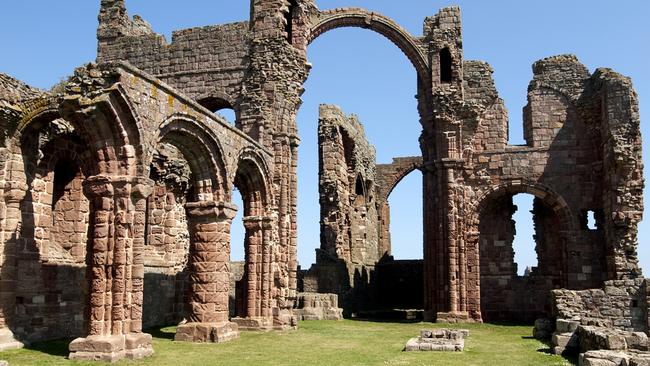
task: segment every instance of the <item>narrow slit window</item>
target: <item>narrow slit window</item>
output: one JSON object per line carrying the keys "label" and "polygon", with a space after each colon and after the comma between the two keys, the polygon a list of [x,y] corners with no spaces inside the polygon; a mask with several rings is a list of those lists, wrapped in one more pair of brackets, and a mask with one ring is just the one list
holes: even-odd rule
{"label": "narrow slit window", "polygon": [[360,176],[358,176],[356,181],[355,188],[355,194],[358,195],[363,196],[365,191],[364,189],[363,182]]}
{"label": "narrow slit window", "polygon": [[285,19],[286,23],[285,26],[285,30],[287,37],[287,41],[289,44],[293,44],[293,14],[294,10],[298,5],[296,0],[289,0],[289,8],[287,12],[285,14]]}
{"label": "narrow slit window", "polygon": [[444,47],[439,53],[440,69],[440,79],[441,83],[452,83],[452,57],[449,48]]}

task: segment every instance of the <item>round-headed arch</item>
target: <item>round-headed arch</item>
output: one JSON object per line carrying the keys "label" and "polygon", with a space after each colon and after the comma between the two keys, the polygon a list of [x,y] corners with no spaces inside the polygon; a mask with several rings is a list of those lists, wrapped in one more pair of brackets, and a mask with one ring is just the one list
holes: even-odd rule
{"label": "round-headed arch", "polygon": [[77,96],[68,96],[64,97],[58,107],[60,115],[67,121],[71,123],[82,138],[87,142],[97,161],[99,174],[116,175],[137,175],[145,171],[145,166],[141,165],[142,147],[142,134],[144,130],[141,120],[126,93],[121,85],[115,85],[99,96],[93,99],[88,99]]}
{"label": "round-headed arch", "polygon": [[236,110],[235,106],[236,104],[235,99],[225,93],[215,90],[214,90],[209,93],[199,97],[196,101],[202,106],[214,113],[222,109],[231,109]]}
{"label": "round-headed arch", "polygon": [[507,195],[515,195],[521,193],[528,193],[539,199],[549,208],[555,213],[564,227],[559,230],[571,231],[576,230],[578,224],[573,216],[569,206],[563,198],[549,187],[537,182],[516,180],[518,181],[510,181],[491,187],[479,196],[471,210],[472,214],[477,218],[473,222],[478,223],[478,215],[485,210],[494,199]]}
{"label": "round-headed arch", "polygon": [[[97,163],[98,155],[90,153],[89,148],[94,140],[86,128],[74,122],[63,119],[59,110],[59,104],[57,99],[52,97],[44,97],[31,100],[21,104],[23,115],[21,119],[7,126],[6,143],[11,153],[19,155],[24,159],[26,151],[24,151],[26,139],[30,138],[33,140],[37,136],[38,132],[55,124],[64,129],[59,131],[65,138],[56,140],[57,155],[47,153],[39,163],[41,168],[58,159],[60,155],[69,153],[71,158],[74,154],[74,161],[78,162],[85,176],[99,174],[99,168]],[[46,149],[51,148],[45,145]]]}
{"label": "round-headed arch", "polygon": [[271,174],[263,157],[251,148],[244,148],[240,153],[235,173],[232,182],[240,190],[244,204],[243,212],[244,216],[264,216],[270,203],[272,202],[272,191],[270,188],[270,180]]}
{"label": "round-headed arch", "polygon": [[[181,114],[176,114],[165,120],[159,127],[157,143],[169,143],[179,149],[189,164],[194,180],[195,190],[199,200],[204,198],[216,201],[224,201],[228,196],[228,189],[226,167],[223,157],[223,150],[217,138],[209,128],[190,116]],[[148,156],[148,163],[151,163],[152,156]],[[213,197],[203,197],[209,194]]]}
{"label": "round-headed arch", "polygon": [[320,12],[319,16],[310,29],[308,43],[310,43],[319,36],[324,33],[333,29],[345,27],[354,27],[370,29],[384,36],[398,47],[406,56],[414,66],[420,79],[424,81],[429,80],[430,76],[429,70],[429,66],[426,55],[418,40],[410,34],[393,20],[383,15],[360,8],[346,8],[344,9],[336,9]]}
{"label": "round-headed arch", "polygon": [[378,166],[379,195],[380,199],[387,200],[394,189],[407,175],[416,170],[422,170],[423,166],[422,157],[410,157],[408,158],[394,158],[392,164],[383,164]]}

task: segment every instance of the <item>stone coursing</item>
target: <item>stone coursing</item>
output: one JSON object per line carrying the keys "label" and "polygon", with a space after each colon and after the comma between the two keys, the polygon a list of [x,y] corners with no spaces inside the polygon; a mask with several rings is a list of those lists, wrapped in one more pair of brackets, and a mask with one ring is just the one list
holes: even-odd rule
{"label": "stone coursing", "polygon": [[[140,17],[128,17],[124,0],[100,0],[97,64],[83,66],[68,80],[45,93],[0,73],[0,310],[0,349],[20,347],[22,343],[62,337],[80,337],[70,344],[70,358],[111,360],[146,357],[152,353],[151,337],[142,331],[143,325],[184,321],[176,337],[183,340],[216,342],[237,338],[239,329],[288,329],[296,326],[298,293],[297,238],[297,174],[299,135],[295,120],[311,65],[307,61],[306,46],[321,34],[339,27],[364,27],[385,36],[404,52],[419,76],[416,88],[422,131],[420,157],[396,158],[391,165],[376,165],[373,147],[365,140],[360,122],[334,107],[323,106],[320,128],[322,237],[316,265],[301,278],[303,291],[334,293],[348,314],[378,305],[377,266],[391,262],[388,195],[402,177],[417,168],[423,173],[423,220],[422,303],[426,319],[450,322],[532,318],[551,315],[550,289],[588,290],[613,281],[612,289],[564,296],[580,317],[583,296],[600,305],[586,316],[616,326],[647,330],[647,301],[637,257],[637,226],[643,214],[643,182],[637,96],[629,79],[606,68],[591,73],[571,54],[536,61],[523,114],[526,146],[507,145],[507,112],[494,86],[490,65],[463,59],[460,9],[453,6],[425,19],[421,38],[410,34],[387,17],[355,7],[320,11],[312,0],[253,0],[250,21],[176,31],[170,44]],[[524,277],[518,276],[512,252],[512,196],[519,193],[534,194],[535,241],[539,264]],[[230,262],[230,226],[236,208],[244,211],[246,261],[235,284]],[[213,113],[231,107],[236,113],[235,127]],[[230,203],[234,187],[241,191],[245,207],[237,208]],[[586,227],[589,211],[596,217],[596,229]]]}
{"label": "stone coursing", "polygon": [[410,339],[407,343],[404,350],[407,351],[436,351],[459,352],[464,350],[464,339],[469,336],[469,331],[464,329],[448,329],[440,328],[442,329],[422,330],[419,337]]}
{"label": "stone coursing", "polygon": [[341,320],[343,317],[343,310],[338,307],[338,297],[336,294],[316,293],[298,293],[296,308],[294,312],[299,316],[300,320]]}

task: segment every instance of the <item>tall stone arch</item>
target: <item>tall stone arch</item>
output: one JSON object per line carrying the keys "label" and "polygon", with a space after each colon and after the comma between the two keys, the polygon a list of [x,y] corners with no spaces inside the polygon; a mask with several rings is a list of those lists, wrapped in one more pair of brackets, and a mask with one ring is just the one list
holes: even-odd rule
{"label": "tall stone arch", "polygon": [[336,9],[320,12],[316,18],[312,22],[308,37],[308,45],[319,36],[333,29],[345,27],[355,27],[369,29],[385,37],[393,43],[403,52],[413,65],[420,79],[426,81],[430,79],[429,62],[424,47],[419,40],[412,36],[405,30],[389,17],[360,8],[346,8],[342,9]]}
{"label": "tall stone arch", "polygon": [[390,222],[390,209],[388,199],[393,190],[401,180],[415,170],[421,170],[423,164],[422,157],[403,157],[399,158],[393,158],[392,164],[377,164],[377,203],[379,218],[379,242],[380,252],[386,254],[391,254]]}
{"label": "tall stone arch", "polygon": [[[187,190],[171,194],[186,195],[179,201],[184,202],[187,227],[190,236],[188,265],[189,279],[189,291],[187,307],[187,322],[178,326],[175,339],[179,341],[206,342],[221,342],[230,340],[239,336],[237,325],[229,321],[230,253],[230,227],[237,208],[228,201],[230,195],[227,180],[227,166],[224,160],[224,153],[217,139],[209,128],[190,115],[173,114],[160,124],[156,141],[159,149],[162,144],[171,144],[181,153],[177,157],[188,163],[190,174]],[[156,183],[156,190],[167,189],[167,182]]]}
{"label": "tall stone arch", "polygon": [[[236,169],[232,179],[234,185],[241,194],[243,202],[243,223],[245,231],[244,244],[245,260],[243,276],[236,284],[235,298],[236,316],[234,320],[240,327],[248,329],[268,329],[290,323],[280,318],[287,315],[287,309],[283,308],[287,297],[296,296],[289,293],[288,283],[291,275],[290,264],[276,261],[277,256],[287,256],[290,248],[277,245],[277,217],[273,209],[274,203],[270,180],[271,174],[267,163],[263,157],[252,149],[246,148],[240,151]],[[279,279],[276,284],[275,278]]]}

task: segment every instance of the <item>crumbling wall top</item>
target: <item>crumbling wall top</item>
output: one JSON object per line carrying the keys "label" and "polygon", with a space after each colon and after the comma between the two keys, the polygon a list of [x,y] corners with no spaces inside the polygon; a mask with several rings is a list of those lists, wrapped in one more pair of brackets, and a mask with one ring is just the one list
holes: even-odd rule
{"label": "crumbling wall top", "polygon": [[32,87],[10,76],[0,72],[0,100],[12,103],[17,103],[25,100],[37,98],[45,93],[43,90]]}
{"label": "crumbling wall top", "polygon": [[536,89],[543,88],[548,88],[556,90],[565,95],[572,100],[578,99],[584,90],[586,81],[590,76],[589,70],[580,62],[576,56],[570,55],[559,55],[546,58],[539,60],[533,64],[532,68],[534,76],[528,88],[529,92]]}

